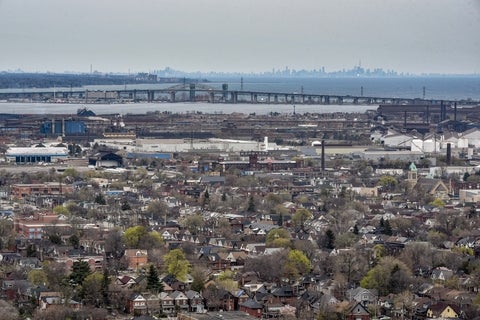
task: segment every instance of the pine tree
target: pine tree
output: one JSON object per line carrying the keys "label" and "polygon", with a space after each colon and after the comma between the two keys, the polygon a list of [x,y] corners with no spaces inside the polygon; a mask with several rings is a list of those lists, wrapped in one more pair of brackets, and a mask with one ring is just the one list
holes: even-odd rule
{"label": "pine tree", "polygon": [[328,229],[325,234],[326,239],[325,246],[328,249],[334,249],[335,247],[334,242],[335,244],[335,235],[333,231],[329,229]]}
{"label": "pine tree", "polygon": [[355,224],[353,228],[353,234],[358,235],[359,234],[359,230],[357,224]]}
{"label": "pine tree", "polygon": [[153,293],[158,293],[162,291],[163,291],[163,285],[160,280],[158,274],[157,269],[151,264],[149,268],[148,274],[147,277],[147,284],[146,289],[152,292]]}
{"label": "pine tree", "polygon": [[70,278],[70,282],[74,285],[81,285],[87,276],[91,274],[92,273],[89,265],[87,261],[81,260],[82,261],[77,261],[73,262],[72,269],[72,271],[69,277]]}
{"label": "pine tree", "polygon": [[249,201],[247,209],[248,212],[255,212],[255,205],[253,195],[251,195],[249,199]]}
{"label": "pine tree", "polygon": [[392,235],[393,233],[389,220],[385,220],[384,225],[384,234],[387,235]]}
{"label": "pine tree", "polygon": [[103,298],[103,302],[104,306],[108,306],[110,305],[109,292],[109,288],[110,280],[108,272],[108,270],[105,266],[104,269],[101,287],[101,291]]}

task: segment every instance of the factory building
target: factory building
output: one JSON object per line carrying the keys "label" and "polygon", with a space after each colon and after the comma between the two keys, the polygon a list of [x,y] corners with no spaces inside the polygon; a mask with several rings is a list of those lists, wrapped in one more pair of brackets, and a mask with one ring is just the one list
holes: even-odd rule
{"label": "factory building", "polygon": [[40,133],[48,135],[60,135],[64,136],[73,135],[85,135],[87,130],[84,122],[75,120],[67,119],[53,119],[44,122],[40,128]]}
{"label": "factory building", "polygon": [[7,162],[12,162],[20,164],[33,163],[46,162],[44,163],[58,162],[65,161],[68,155],[68,151],[66,147],[12,147],[7,150],[5,154]]}

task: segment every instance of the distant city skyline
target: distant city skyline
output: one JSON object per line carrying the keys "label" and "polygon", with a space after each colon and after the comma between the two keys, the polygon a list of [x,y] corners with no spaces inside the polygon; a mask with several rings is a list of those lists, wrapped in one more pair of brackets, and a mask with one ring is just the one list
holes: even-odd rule
{"label": "distant city skyline", "polygon": [[361,64],[364,69],[380,68],[408,74],[480,74],[480,0],[399,0],[395,1],[373,0],[358,1],[354,0],[317,1],[311,0],[244,0],[240,1],[198,0],[114,0],[66,2],[61,0],[0,0],[0,71],[51,72],[78,72],[125,73],[151,72],[168,67],[186,72],[255,74],[288,68],[298,70],[318,70],[323,67],[328,72],[350,69]]}

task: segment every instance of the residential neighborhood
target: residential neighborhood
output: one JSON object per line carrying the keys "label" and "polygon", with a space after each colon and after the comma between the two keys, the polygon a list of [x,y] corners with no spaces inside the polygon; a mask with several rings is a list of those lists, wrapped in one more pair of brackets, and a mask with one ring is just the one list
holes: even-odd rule
{"label": "residential neighborhood", "polygon": [[[98,131],[97,136],[57,136],[54,131],[20,138],[14,134],[2,136],[2,160],[0,165],[0,308],[7,319],[350,319],[414,319],[480,319],[480,169],[479,165],[480,128],[474,126],[462,132],[449,130],[448,121],[431,125],[431,131],[405,130],[371,112],[354,116],[349,114],[309,115],[219,115],[211,116],[225,125],[222,136],[213,138],[164,138],[139,136],[147,129],[151,135],[154,125],[137,128],[140,121],[133,116],[112,116],[110,120],[83,119]],[[185,130],[185,123],[204,122],[205,126],[214,126],[205,114],[154,114],[174,130]],[[245,127],[239,137],[232,128],[246,123],[258,131],[251,137]],[[267,129],[255,127],[263,121],[268,126],[285,126],[270,137]]]}

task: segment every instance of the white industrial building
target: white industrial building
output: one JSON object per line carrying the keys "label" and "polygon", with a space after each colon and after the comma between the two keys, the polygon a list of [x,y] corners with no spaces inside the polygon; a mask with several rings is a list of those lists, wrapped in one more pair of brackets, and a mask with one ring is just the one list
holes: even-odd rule
{"label": "white industrial building", "polygon": [[100,139],[95,139],[94,143],[135,153],[165,153],[198,152],[230,152],[253,151],[258,151],[277,150],[280,148],[274,143],[269,143],[267,137],[263,142],[244,140],[220,139],[215,138],[205,139],[121,139],[104,138]]}
{"label": "white industrial building", "polygon": [[42,162],[46,163],[63,161],[67,158],[68,154],[68,149],[65,147],[40,147],[12,147],[7,150],[5,154],[6,159],[8,162],[21,163],[37,163]]}

